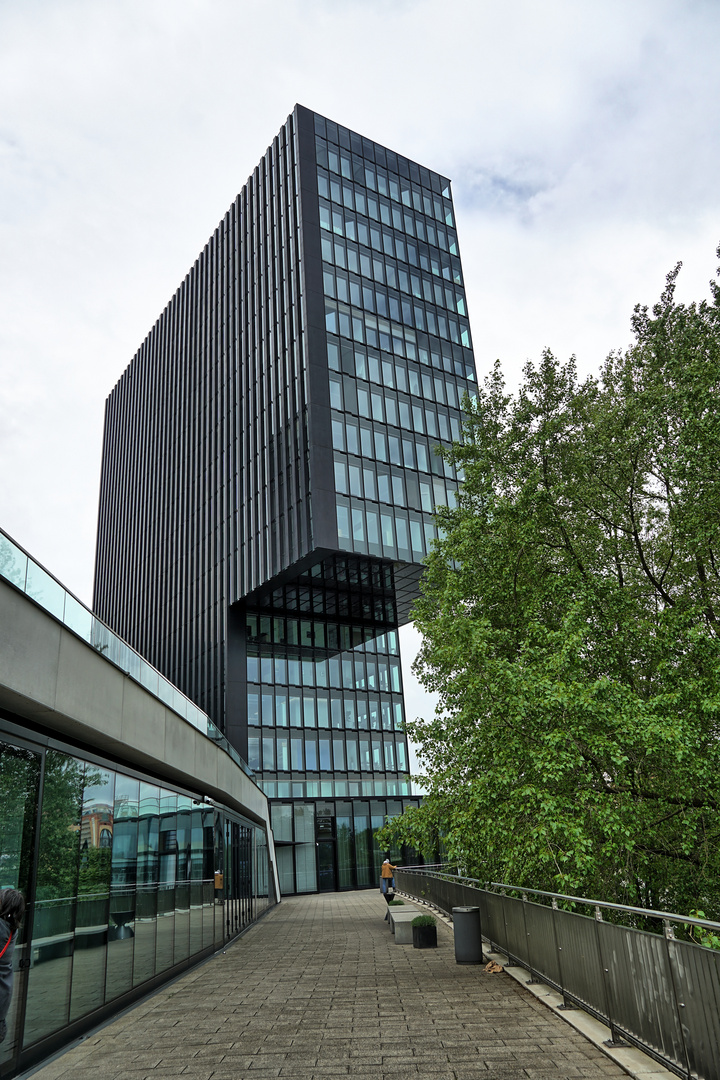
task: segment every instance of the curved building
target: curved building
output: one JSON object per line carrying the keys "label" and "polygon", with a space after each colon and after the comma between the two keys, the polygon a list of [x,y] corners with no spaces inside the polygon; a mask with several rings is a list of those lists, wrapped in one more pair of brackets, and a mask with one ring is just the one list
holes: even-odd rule
{"label": "curved building", "polygon": [[19,888],[29,901],[14,950],[14,984],[6,1039],[0,1046],[0,1068],[4,1077],[29,1068],[89,1028],[223,946],[279,899],[267,800],[249,768],[205,714],[115,634],[4,533],[0,534],[0,888]]}

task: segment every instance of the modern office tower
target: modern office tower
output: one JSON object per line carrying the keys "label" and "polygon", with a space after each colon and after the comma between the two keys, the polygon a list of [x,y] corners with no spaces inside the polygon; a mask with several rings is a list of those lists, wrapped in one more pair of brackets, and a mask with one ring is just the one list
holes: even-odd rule
{"label": "modern office tower", "polygon": [[408,780],[398,628],[407,618],[424,557],[434,534],[432,507],[453,500],[459,478],[433,449],[460,434],[462,397],[475,387],[475,373],[449,180],[297,105],[110,395],[106,411],[94,602],[97,613],[206,712],[248,761],[271,800],[282,888],[287,892],[375,885],[380,863],[371,832],[413,800]]}

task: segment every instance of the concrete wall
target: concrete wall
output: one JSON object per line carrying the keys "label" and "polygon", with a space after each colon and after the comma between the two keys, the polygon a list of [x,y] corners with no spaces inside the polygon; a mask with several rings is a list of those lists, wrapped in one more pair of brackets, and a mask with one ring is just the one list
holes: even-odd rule
{"label": "concrete wall", "polygon": [[266,826],[277,897],[280,893],[267,798],[257,785],[238,767],[231,757],[208,738],[9,583],[0,578],[0,707],[39,723],[49,731],[68,738],[96,751],[221,803]]}

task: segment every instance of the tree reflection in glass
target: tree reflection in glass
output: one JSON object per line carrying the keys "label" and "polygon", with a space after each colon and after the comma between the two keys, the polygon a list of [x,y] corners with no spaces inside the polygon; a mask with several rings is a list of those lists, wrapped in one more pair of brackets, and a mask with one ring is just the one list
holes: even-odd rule
{"label": "tree reflection in glass", "polygon": [[58,751],[48,750],[46,755],[38,859],[37,884],[24,1036],[26,1046],[68,1024],[73,940],[74,936],[83,791],[85,775],[85,763]]}

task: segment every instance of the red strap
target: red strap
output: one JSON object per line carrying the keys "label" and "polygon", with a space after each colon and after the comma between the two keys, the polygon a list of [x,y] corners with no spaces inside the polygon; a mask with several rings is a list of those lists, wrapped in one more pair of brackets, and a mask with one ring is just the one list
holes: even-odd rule
{"label": "red strap", "polygon": [[13,938],[13,934],[11,932],[4,946],[0,952],[0,957],[1,959]]}

